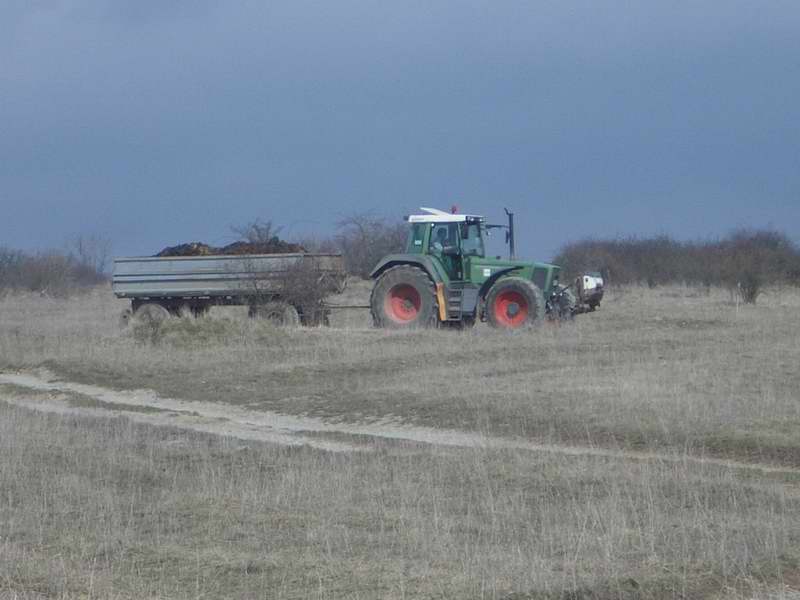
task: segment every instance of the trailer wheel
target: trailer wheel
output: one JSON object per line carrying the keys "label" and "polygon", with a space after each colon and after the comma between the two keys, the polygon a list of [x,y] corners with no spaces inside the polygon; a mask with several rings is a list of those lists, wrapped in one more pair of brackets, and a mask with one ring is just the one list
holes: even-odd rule
{"label": "trailer wheel", "polygon": [[299,313],[293,305],[282,302],[268,302],[263,304],[251,305],[249,308],[248,314],[251,318],[266,319],[276,326],[283,327],[295,327],[299,326],[301,321]]}
{"label": "trailer wheel", "polygon": [[144,322],[161,322],[170,318],[170,313],[168,309],[160,304],[152,302],[147,302],[137,307],[134,313],[134,317],[138,320]]}
{"label": "trailer wheel", "polygon": [[433,282],[422,269],[409,265],[400,265],[388,269],[379,276],[373,287],[370,300],[370,307],[375,326],[382,328],[403,329],[435,326],[438,319],[438,306]]}
{"label": "trailer wheel", "polygon": [[486,297],[486,314],[488,322],[492,327],[506,329],[516,329],[530,325],[542,318],[545,313],[544,297],[538,287],[531,281],[517,277],[501,278],[490,290]]}

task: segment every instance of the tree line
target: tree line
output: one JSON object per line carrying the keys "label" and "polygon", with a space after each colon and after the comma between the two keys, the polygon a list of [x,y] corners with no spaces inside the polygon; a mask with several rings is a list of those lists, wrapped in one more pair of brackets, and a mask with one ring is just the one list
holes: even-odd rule
{"label": "tree line", "polygon": [[63,250],[49,250],[31,253],[0,246],[0,295],[12,291],[29,291],[56,297],[63,297],[106,281],[111,253],[111,242],[100,236],[78,236]]}
{"label": "tree line", "polygon": [[671,283],[726,287],[738,294],[745,303],[754,303],[766,287],[777,284],[800,284],[800,248],[783,233],[773,230],[756,230],[740,229],[721,239],[702,241],[678,241],[666,235],[646,238],[632,237],[609,239],[586,239],[565,244],[553,259],[554,263],[562,266],[570,277],[587,270],[598,271],[612,284],[643,284],[652,287]]}
{"label": "tree line", "polygon": [[[560,248],[552,262],[563,267],[567,278],[588,271],[599,271],[611,285],[639,284],[655,287],[666,284],[680,284],[727,287],[740,296],[743,301],[753,303],[767,286],[778,284],[800,285],[800,247],[784,234],[774,230],[753,230],[741,229],[719,239],[700,241],[679,241],[666,235],[645,238],[634,236],[610,239],[586,239],[568,243]],[[63,250],[28,253],[0,246],[0,294],[9,290],[27,290],[55,296],[62,296],[107,280],[111,256],[111,242],[100,236],[78,236]],[[294,240],[311,252],[329,252],[343,254],[348,275],[365,278],[383,256],[404,251],[408,225],[366,213],[349,216],[339,222],[335,233],[331,237]],[[255,242],[278,239],[281,228],[270,221],[256,220],[246,225],[231,229],[242,241]]]}

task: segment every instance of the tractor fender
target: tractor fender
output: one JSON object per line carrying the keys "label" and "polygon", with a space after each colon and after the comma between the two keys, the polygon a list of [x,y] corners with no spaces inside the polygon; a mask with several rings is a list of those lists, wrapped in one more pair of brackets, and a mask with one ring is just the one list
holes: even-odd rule
{"label": "tractor fender", "polygon": [[402,265],[410,265],[420,268],[425,271],[434,283],[443,283],[445,280],[430,257],[425,255],[410,255],[399,254],[385,256],[373,269],[370,273],[370,278],[374,280],[378,278],[383,272],[392,267]]}
{"label": "tractor fender", "polygon": [[498,270],[489,277],[481,286],[478,291],[478,298],[484,300],[489,291],[498,279],[515,271],[524,268],[521,266],[514,266]]}

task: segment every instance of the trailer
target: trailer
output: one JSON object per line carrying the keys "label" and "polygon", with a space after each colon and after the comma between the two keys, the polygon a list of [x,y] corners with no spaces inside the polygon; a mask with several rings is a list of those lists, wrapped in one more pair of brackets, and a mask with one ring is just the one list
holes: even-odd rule
{"label": "trailer", "polygon": [[343,292],[346,279],[343,256],[339,254],[294,253],[289,254],[217,255],[166,257],[124,257],[115,259],[112,280],[112,290],[117,297],[131,300],[131,306],[122,314],[121,323],[125,324],[133,316],[150,319],[162,319],[183,314],[200,316],[216,305],[247,305],[249,316],[267,318],[280,325],[327,323],[327,310],[324,306],[324,297]]}

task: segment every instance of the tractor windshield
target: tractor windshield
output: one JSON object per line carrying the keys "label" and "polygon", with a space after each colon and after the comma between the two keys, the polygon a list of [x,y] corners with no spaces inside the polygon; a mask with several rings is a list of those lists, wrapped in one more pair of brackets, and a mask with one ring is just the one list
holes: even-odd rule
{"label": "tractor windshield", "polygon": [[473,222],[467,221],[461,225],[461,248],[463,256],[471,256],[484,257],[485,255],[481,226],[479,222]]}

